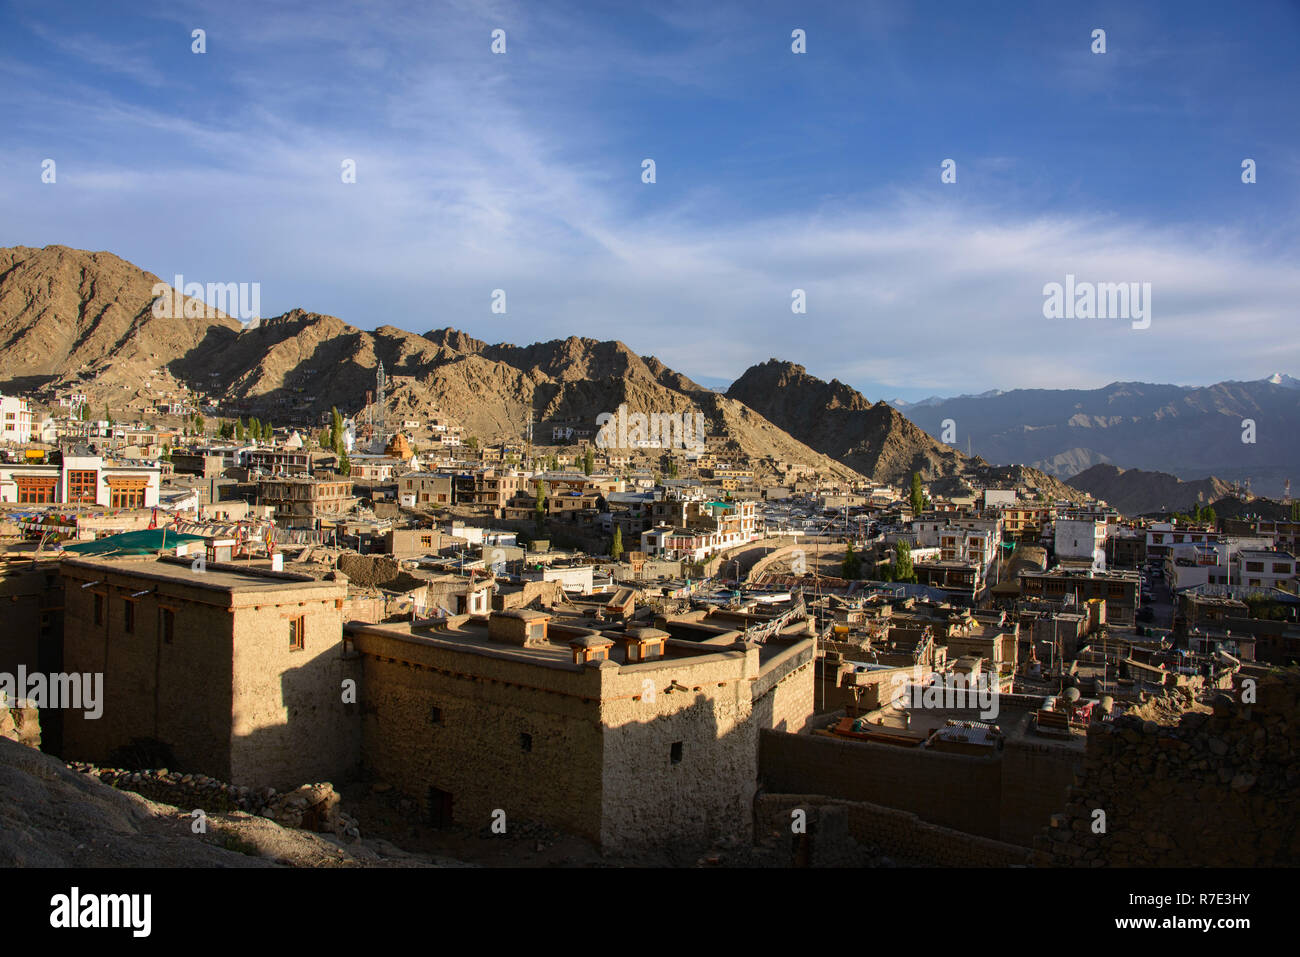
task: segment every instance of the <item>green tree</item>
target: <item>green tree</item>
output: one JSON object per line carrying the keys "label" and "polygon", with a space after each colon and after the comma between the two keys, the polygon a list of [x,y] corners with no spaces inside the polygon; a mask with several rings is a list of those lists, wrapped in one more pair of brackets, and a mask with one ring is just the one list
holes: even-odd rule
{"label": "green tree", "polygon": [[251,416],[248,425],[248,432],[250,440],[255,441],[260,441],[261,435],[261,424],[259,419]]}
{"label": "green tree", "polygon": [[895,544],[895,560],[893,570],[893,577],[895,581],[904,582],[916,582],[915,574],[912,560],[910,542],[900,541]]}
{"label": "green tree", "polygon": [[913,514],[918,515],[924,511],[925,501],[925,497],[920,472],[914,472],[911,485],[910,502]]}
{"label": "green tree", "polygon": [[79,415],[80,421],[85,422],[89,421],[89,405],[87,402],[83,402],[79,408]]}
{"label": "green tree", "polygon": [[543,531],[545,523],[545,498],[546,490],[544,481],[537,481],[535,491],[535,522],[537,530],[539,534]]}
{"label": "green tree", "polygon": [[667,474],[669,479],[676,479],[679,475],[679,471],[678,464],[675,458],[671,458],[669,461]]}
{"label": "green tree", "polygon": [[235,422],[234,431],[236,439],[241,442],[245,440],[247,433],[242,417]]}
{"label": "green tree", "polygon": [[477,450],[479,446],[478,439],[474,436],[470,436],[466,441],[466,446],[472,450]]}
{"label": "green tree", "polygon": [[616,526],[613,533],[612,542],[610,548],[610,555],[616,561],[620,560],[623,554],[624,550],[622,538],[621,527]]}
{"label": "green tree", "polygon": [[333,444],[331,429],[327,428],[322,430],[319,437],[319,442],[322,449],[332,450]]}
{"label": "green tree", "polygon": [[351,471],[350,460],[345,450],[340,454],[338,466],[338,473],[344,476],[349,476]]}
{"label": "green tree", "polygon": [[850,580],[858,579],[860,577],[862,560],[860,555],[855,550],[851,541],[847,546],[841,569],[843,578]]}
{"label": "green tree", "polygon": [[195,413],[194,418],[194,423],[197,433],[201,435],[205,433],[206,424],[202,415],[198,413]]}
{"label": "green tree", "polygon": [[592,447],[588,445],[585,450],[583,461],[583,470],[585,475],[590,476],[594,470],[594,455]]}
{"label": "green tree", "polygon": [[343,419],[337,408],[332,406],[331,411],[330,440],[329,447],[337,450],[342,435],[344,430]]}

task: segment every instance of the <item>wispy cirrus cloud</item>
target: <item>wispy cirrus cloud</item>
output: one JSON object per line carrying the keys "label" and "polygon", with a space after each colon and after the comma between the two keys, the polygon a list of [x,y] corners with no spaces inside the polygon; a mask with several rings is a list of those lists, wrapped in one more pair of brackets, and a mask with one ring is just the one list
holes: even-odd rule
{"label": "wispy cirrus cloud", "polygon": [[[1265,124],[1247,107],[1222,120],[1248,153],[1258,126],[1267,190],[1236,182],[1235,157],[1204,156],[1217,114],[1176,43],[1146,50],[1143,63],[1100,62],[1019,42],[1042,33],[1017,18],[973,25],[975,41],[951,24],[925,34],[926,20],[894,5],[871,5],[850,16],[793,20],[777,8],[672,6],[626,16],[574,6],[447,4],[435,19],[406,5],[199,5],[180,2],[104,33],[44,36],[20,7],[16,24],[81,67],[63,71],[11,51],[0,69],[41,82],[0,93],[10,124],[0,134],[1,242],[105,247],[156,273],[261,281],[266,313],[301,305],[369,328],[386,322],[416,331],[452,324],[486,340],[525,342],[573,334],[620,339],[699,378],[733,379],[749,364],[777,354],[886,398],[1028,386],[1094,386],[1122,378],[1207,382],[1300,368],[1290,329],[1297,292],[1297,134],[1284,132],[1284,106]],[[1105,320],[1050,321],[1042,318],[1042,286],[1070,274],[1095,281],[1151,281],[1155,311],[1148,331]],[[1172,152],[1144,152],[1133,107],[1146,100],[1200,117],[1205,128],[1177,130]],[[953,59],[1002,60],[986,92],[954,81]],[[1165,15],[1119,23],[1126,52],[1169,25]],[[1124,85],[1157,60],[1184,71],[1129,92]],[[1054,96],[1091,104],[1086,119],[1053,116]],[[36,166],[46,155],[59,159],[59,184],[41,184]],[[793,25],[809,29],[808,59],[788,53]],[[189,54],[190,27],[207,29],[209,54]],[[939,161],[957,157],[958,184],[939,184]],[[490,29],[507,29],[509,53],[490,54]],[[493,288],[508,290],[507,316],[487,311]],[[790,313],[793,288],[807,290],[808,315]],[[640,182],[642,158],[657,159],[659,182]],[[1047,34],[1074,42],[1078,24],[1055,24]],[[340,182],[342,160],[356,160],[357,183]],[[1224,78],[1234,64],[1200,70]],[[1209,24],[1195,42],[1214,46]],[[989,50],[961,47],[991,36]]]}

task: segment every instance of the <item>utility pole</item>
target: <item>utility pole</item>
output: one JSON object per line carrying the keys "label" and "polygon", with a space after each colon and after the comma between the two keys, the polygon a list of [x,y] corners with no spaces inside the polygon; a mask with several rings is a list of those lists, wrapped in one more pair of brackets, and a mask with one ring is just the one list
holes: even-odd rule
{"label": "utility pole", "polygon": [[532,462],[533,423],[533,412],[530,406],[528,416],[528,420],[526,430],[526,450],[525,463],[530,466]]}

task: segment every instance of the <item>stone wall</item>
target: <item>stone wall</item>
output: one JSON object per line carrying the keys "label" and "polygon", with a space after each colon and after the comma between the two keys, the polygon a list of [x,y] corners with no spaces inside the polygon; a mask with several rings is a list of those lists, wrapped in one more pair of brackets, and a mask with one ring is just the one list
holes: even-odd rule
{"label": "stone wall", "polygon": [[[287,788],[305,780],[336,780],[352,776],[359,769],[361,739],[359,706],[360,660],[345,658],[338,598],[310,600],[316,596],[295,596],[309,599],[238,609],[227,626],[234,629],[233,651],[228,645],[226,653],[231,655],[231,712],[226,716],[231,741],[229,781],[242,785],[254,784]],[[292,651],[289,639],[290,619],[302,617],[305,629],[303,649]],[[353,682],[352,704],[344,701],[344,680]]]}
{"label": "stone wall", "polygon": [[695,642],[670,642],[671,657],[629,665],[607,660],[580,665],[516,652],[349,624],[347,630],[363,660],[363,756],[368,769],[444,821],[477,829],[488,827],[499,809],[507,821],[540,822],[592,840],[606,850],[624,851],[723,839],[751,840],[752,800],[757,784],[758,726],[802,726],[811,698],[812,639],[793,642],[760,665],[760,648],[728,641],[712,647]]}
{"label": "stone wall", "polygon": [[1243,702],[1242,690],[1216,696],[1212,713],[1188,712],[1174,725],[1127,714],[1112,724],[1094,725],[1089,734],[1086,763],[1078,784],[1070,789],[1068,804],[1036,841],[1035,863],[1045,866],[1091,866],[1229,867],[1294,866],[1300,862],[1300,830],[1296,825],[1300,802],[1300,722],[1297,718],[1300,672],[1290,669],[1261,678],[1254,689],[1255,703]]}
{"label": "stone wall", "polygon": [[909,811],[930,823],[994,839],[1000,838],[1001,763],[997,758],[944,754],[884,744],[843,740],[823,735],[792,735],[760,731],[760,772],[764,789],[771,792],[823,794],[835,798],[877,804]]}
{"label": "stone wall", "polygon": [[[151,599],[148,614],[137,608],[136,633],[128,636],[124,631],[121,591],[102,582],[83,589],[82,585],[105,577],[79,568],[75,574],[65,567],[64,667],[67,672],[103,674],[103,716],[89,719],[81,711],[71,710],[64,713],[64,757],[109,765],[113,751],[135,739],[156,739],[170,744],[180,766],[200,770],[224,779],[230,778],[232,661],[230,641],[231,615],[225,608],[190,603],[176,612],[173,644],[162,642],[157,604]],[[104,619],[96,625],[93,609],[95,593],[102,594]]]}
{"label": "stone wall", "polygon": [[541,821],[597,842],[601,838],[602,744],[599,716],[600,679],[596,668],[542,667],[509,657],[453,648],[421,638],[401,639],[349,627],[356,649],[363,656],[362,709],[363,762],[369,771],[419,803],[426,814],[445,813],[452,823],[476,829],[490,827],[495,810],[505,811],[507,830],[511,822]]}
{"label": "stone wall", "polygon": [[1031,847],[1044,826],[1065,804],[1076,774],[1082,769],[1084,756],[1079,750],[1044,741],[1008,739],[1001,755],[1002,771],[1001,796],[999,811],[999,836],[1001,840]]}
{"label": "stone wall", "polygon": [[763,673],[753,687],[754,702],[752,707],[756,728],[795,733],[805,731],[815,710],[815,645],[808,640],[783,650],[778,656],[763,665]]}
{"label": "stone wall", "polygon": [[[806,810],[808,820],[815,820],[817,809],[829,806],[842,808],[847,820],[847,832],[854,840],[873,847],[896,862],[921,866],[992,867],[1027,866],[1032,852],[1027,848],[966,833],[924,822],[916,814],[872,803],[841,800],[811,794],[761,794],[755,802],[756,831],[765,834],[792,835],[793,810]],[[818,856],[829,849],[816,849],[819,835],[813,832],[814,865]]]}
{"label": "stone wall", "polygon": [[757,754],[750,679],[758,676],[758,648],[733,646],[717,653],[622,666],[607,661],[599,670],[602,679],[600,719],[604,726],[603,779],[604,813],[601,847],[624,849],[726,839],[751,840],[752,802],[757,780]]}

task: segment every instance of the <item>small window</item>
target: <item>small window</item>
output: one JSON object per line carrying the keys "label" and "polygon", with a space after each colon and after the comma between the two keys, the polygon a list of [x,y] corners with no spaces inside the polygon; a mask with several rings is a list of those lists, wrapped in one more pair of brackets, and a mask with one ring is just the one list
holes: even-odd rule
{"label": "small window", "polygon": [[169,609],[162,609],[161,616],[161,626],[162,636],[164,643],[172,644],[174,637],[174,628],[175,614],[173,610]]}
{"label": "small window", "polygon": [[94,625],[103,625],[103,596],[96,593],[93,597],[93,603]]}
{"label": "small window", "polygon": [[443,717],[441,708],[437,706],[433,706],[430,710],[430,723],[434,725],[441,725],[443,722]]}
{"label": "small window", "polygon": [[670,751],[670,760],[672,764],[678,764],[682,762],[683,748],[683,742],[678,742],[672,743]]}
{"label": "small window", "polygon": [[124,602],[124,631],[129,634],[134,633],[135,627],[135,602],[128,600]]}
{"label": "small window", "polygon": [[530,752],[532,749],[532,736],[528,733],[520,733],[520,742],[521,750],[525,752]]}
{"label": "small window", "polygon": [[290,651],[304,650],[305,646],[305,616],[300,616],[290,620]]}

